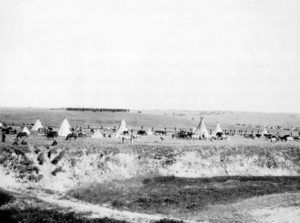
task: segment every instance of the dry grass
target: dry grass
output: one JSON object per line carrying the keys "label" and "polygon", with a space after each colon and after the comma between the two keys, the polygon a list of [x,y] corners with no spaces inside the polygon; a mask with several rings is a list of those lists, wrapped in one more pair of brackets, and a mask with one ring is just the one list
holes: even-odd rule
{"label": "dry grass", "polygon": [[185,213],[202,211],[213,205],[223,205],[232,204],[248,198],[273,194],[291,192],[289,193],[300,192],[300,177],[249,177],[232,176],[226,177],[203,178],[193,179],[170,177],[158,177],[150,179],[137,179],[125,181],[114,181],[109,183],[89,185],[87,188],[83,188],[70,192],[75,197],[89,202],[101,204],[105,203],[117,208],[128,208],[131,210],[150,213],[159,213],[169,215],[181,216]]}

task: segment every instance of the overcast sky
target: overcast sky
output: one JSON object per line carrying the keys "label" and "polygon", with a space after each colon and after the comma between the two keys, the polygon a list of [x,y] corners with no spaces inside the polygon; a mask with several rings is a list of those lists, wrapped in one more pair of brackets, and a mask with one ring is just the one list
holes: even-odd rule
{"label": "overcast sky", "polygon": [[212,0],[208,1],[194,0],[133,0],[129,1],[115,0],[104,1],[96,0],[0,0],[0,107],[9,106],[56,107],[74,106],[135,108],[142,109],[236,110],[276,112],[300,112],[300,1],[296,0]]}

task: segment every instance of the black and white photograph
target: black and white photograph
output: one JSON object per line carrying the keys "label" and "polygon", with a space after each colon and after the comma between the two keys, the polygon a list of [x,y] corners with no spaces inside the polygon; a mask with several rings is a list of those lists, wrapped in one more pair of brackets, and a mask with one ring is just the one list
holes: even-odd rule
{"label": "black and white photograph", "polygon": [[300,223],[300,0],[0,0],[0,223]]}

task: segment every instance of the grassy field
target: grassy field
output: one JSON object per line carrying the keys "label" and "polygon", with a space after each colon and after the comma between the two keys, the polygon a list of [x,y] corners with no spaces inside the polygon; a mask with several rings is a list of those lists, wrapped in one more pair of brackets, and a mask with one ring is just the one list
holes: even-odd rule
{"label": "grassy field", "polygon": [[[224,129],[257,131],[258,130],[262,130],[262,128],[257,128],[257,125],[265,126],[300,127],[300,114],[280,114],[242,112],[198,112],[178,111],[145,111],[142,113],[138,113],[134,111],[128,113],[118,112],[114,113],[110,112],[82,112],[61,110],[39,109],[0,109],[0,120],[20,126],[24,123],[29,124],[33,124],[38,117],[44,125],[45,124],[58,128],[65,116],[69,121],[71,125],[80,125],[85,128],[89,126],[94,128],[107,127],[112,128],[119,125],[120,120],[124,119],[127,123],[129,128],[138,129],[142,126],[145,128],[149,128],[162,129],[166,128],[170,131],[181,128],[184,129],[189,129],[198,125],[200,116],[204,116],[207,128],[213,130],[218,121]],[[289,134],[290,131],[279,130],[275,129],[267,129],[274,133],[278,131]],[[172,114],[175,112],[176,115],[179,112],[184,114],[184,116],[177,116]]]}
{"label": "grassy field", "polygon": [[136,211],[152,213],[158,213],[180,217],[185,217],[186,214],[200,212],[207,209],[212,206],[221,205],[229,205],[247,199],[260,196],[283,193],[300,193],[300,177],[272,177],[268,176],[260,177],[251,177],[230,176],[207,178],[200,178],[196,179],[192,178],[179,178],[172,176],[168,177],[162,177],[139,179],[124,181],[114,181],[103,184],[95,184],[70,192],[72,196],[93,203],[108,204],[115,208],[128,209]]}

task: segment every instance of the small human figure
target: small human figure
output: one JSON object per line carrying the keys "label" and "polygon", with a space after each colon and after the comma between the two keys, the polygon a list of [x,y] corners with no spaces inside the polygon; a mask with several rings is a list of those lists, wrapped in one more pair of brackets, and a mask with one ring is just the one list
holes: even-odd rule
{"label": "small human figure", "polygon": [[4,132],[2,134],[2,142],[5,142],[6,136]]}
{"label": "small human figure", "polygon": [[130,138],[131,143],[133,143],[134,139],[133,135],[131,135]]}

